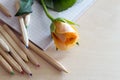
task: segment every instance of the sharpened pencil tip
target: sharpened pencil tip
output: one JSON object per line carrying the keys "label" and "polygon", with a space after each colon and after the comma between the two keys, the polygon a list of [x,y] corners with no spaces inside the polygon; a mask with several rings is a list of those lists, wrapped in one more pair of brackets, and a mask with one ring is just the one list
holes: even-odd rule
{"label": "sharpened pencil tip", "polygon": [[27,49],[30,47],[26,46]]}
{"label": "sharpened pencil tip", "polygon": [[40,65],[38,64],[35,66],[40,67]]}
{"label": "sharpened pencil tip", "polygon": [[9,54],[11,54],[10,50],[8,53]]}
{"label": "sharpened pencil tip", "polygon": [[14,72],[10,72],[11,75],[14,75]]}
{"label": "sharpened pencil tip", "polygon": [[19,72],[22,74],[24,74],[24,71]]}
{"label": "sharpened pencil tip", "polygon": [[31,76],[32,76],[32,73],[28,74]]}
{"label": "sharpened pencil tip", "polygon": [[32,73],[28,74],[31,76],[32,76]]}
{"label": "sharpened pencil tip", "polygon": [[69,73],[66,69],[62,70],[66,73]]}

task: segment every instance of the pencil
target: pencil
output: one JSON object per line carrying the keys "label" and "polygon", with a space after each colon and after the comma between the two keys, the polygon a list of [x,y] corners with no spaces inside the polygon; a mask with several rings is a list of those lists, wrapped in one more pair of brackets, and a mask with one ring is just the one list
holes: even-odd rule
{"label": "pencil", "polygon": [[5,15],[8,17],[11,17],[11,15],[8,9],[5,7],[0,3],[0,11]]}
{"label": "pencil", "polygon": [[8,26],[4,24],[3,26],[4,30],[7,30],[5,31],[9,33],[9,34],[14,40],[18,45],[19,43],[19,45],[24,52],[25,52],[29,59],[32,63],[39,67],[40,66],[37,60],[33,54],[32,55],[31,51],[29,51],[26,47],[25,49],[24,45],[17,37],[13,32]]}
{"label": "pencil", "polygon": [[[29,43],[29,41],[27,31],[24,21],[23,17],[22,16],[18,16],[18,18],[20,25],[22,33],[22,35],[24,43],[28,49]],[[19,8],[19,4],[17,0],[16,5],[16,10],[18,11]]]}
{"label": "pencil", "polygon": [[49,63],[54,67],[59,70],[62,71],[66,72],[67,73],[68,73],[67,69],[60,63],[51,57],[49,56],[37,47],[32,43],[30,41],[29,45],[31,49],[35,52],[41,57]]}
{"label": "pencil", "polygon": [[16,52],[8,42],[0,32],[0,37],[6,42],[9,47],[10,48],[12,57],[15,59],[22,68],[28,75],[32,76],[32,73],[30,69],[27,65]]}
{"label": "pencil", "polygon": [[27,29],[28,25],[29,26],[30,21],[30,17],[31,15],[30,14],[26,14],[24,17],[24,21]]}
{"label": "pencil", "polygon": [[28,59],[26,55],[22,50],[16,43],[12,38],[13,37],[9,36],[9,34],[4,30],[3,26],[0,26],[0,31],[1,33],[6,39],[10,44],[17,52],[22,59],[27,62],[28,62]]}
{"label": "pencil", "polygon": [[23,74],[23,71],[20,65],[8,54],[5,53],[7,52],[5,52],[1,49],[0,48],[0,53],[6,60],[14,69]]}
{"label": "pencil", "polygon": [[12,68],[2,56],[0,54],[0,63],[3,67],[4,68],[12,75],[14,74],[14,72]]}
{"label": "pencil", "polygon": [[0,47],[5,51],[9,53],[10,53],[10,50],[7,44],[0,38]]}

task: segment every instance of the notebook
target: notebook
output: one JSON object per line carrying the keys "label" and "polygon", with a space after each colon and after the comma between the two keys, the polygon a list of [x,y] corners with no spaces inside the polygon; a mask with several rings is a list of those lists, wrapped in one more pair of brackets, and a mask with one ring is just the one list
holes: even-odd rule
{"label": "notebook", "polygon": [[[29,39],[39,47],[44,50],[46,50],[49,46],[51,44],[52,40],[50,32],[50,26],[51,22],[46,16],[43,10],[41,5],[36,1],[35,1],[32,8],[33,10],[33,14],[32,12],[31,17],[30,24],[27,30],[28,32]],[[57,17],[61,17],[74,21],[84,13],[95,1],[96,0],[77,0],[77,2],[70,8],[64,11],[60,12],[55,12],[51,10],[49,10],[50,14],[57,18]],[[20,33],[21,33],[20,27],[19,24],[17,17],[14,16],[16,12],[15,5],[15,1],[17,0],[0,0],[0,4],[1,3],[8,9],[12,16],[13,17],[9,17],[11,18],[4,16],[0,11],[0,19],[1,19],[8,24],[15,30]]]}

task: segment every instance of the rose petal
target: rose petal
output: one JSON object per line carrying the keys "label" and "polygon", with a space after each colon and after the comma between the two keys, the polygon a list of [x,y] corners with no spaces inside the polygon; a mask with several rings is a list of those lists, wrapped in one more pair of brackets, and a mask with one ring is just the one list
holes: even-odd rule
{"label": "rose petal", "polygon": [[78,38],[78,34],[76,33],[70,32],[68,32],[63,35],[66,37],[65,44],[68,46],[72,46],[77,42]]}
{"label": "rose petal", "polygon": [[[59,33],[59,36],[58,38],[58,35],[57,35],[53,33],[52,36],[54,40],[54,42],[57,48],[63,50],[69,49],[71,47],[75,45],[78,39],[78,34],[77,33],[69,32],[70,33],[61,34],[61,38]],[[64,35],[64,39],[63,37]],[[62,41],[62,39],[63,39],[63,40]]]}
{"label": "rose petal", "polygon": [[75,31],[72,26],[73,25],[71,25],[67,23],[61,22],[57,22],[55,23],[56,27],[56,33],[60,33],[71,32],[75,32]]}
{"label": "rose petal", "polygon": [[62,50],[66,50],[67,48],[68,47],[64,44],[66,43],[64,43],[60,40],[57,38],[55,34],[52,34],[53,39],[55,44],[58,49]]}

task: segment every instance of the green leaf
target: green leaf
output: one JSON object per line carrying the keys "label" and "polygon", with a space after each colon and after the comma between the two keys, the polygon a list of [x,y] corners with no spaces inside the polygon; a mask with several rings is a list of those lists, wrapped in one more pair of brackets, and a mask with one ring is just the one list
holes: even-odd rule
{"label": "green leaf", "polygon": [[50,27],[50,31],[53,32],[55,32],[56,27],[55,26],[53,22]]}
{"label": "green leaf", "polygon": [[65,19],[67,23],[72,24],[70,25],[75,25],[79,26],[81,25],[77,24],[76,23],[69,20]]}
{"label": "green leaf", "polygon": [[52,8],[53,10],[54,6],[53,0],[44,0],[46,5],[48,6],[46,7]]}
{"label": "green leaf", "polygon": [[58,12],[65,10],[71,7],[72,5],[73,7],[73,4],[78,0],[45,0],[45,5],[46,3],[47,7],[52,9]]}
{"label": "green leaf", "polygon": [[32,6],[34,1],[32,0],[20,0],[20,8],[16,14],[14,15],[17,16],[24,15],[25,14],[32,13]]}
{"label": "green leaf", "polygon": [[57,18],[53,21],[55,22],[58,21],[62,22],[66,22],[67,21],[63,18]]}
{"label": "green leaf", "polygon": [[67,23],[75,25],[75,23],[69,20],[65,19]]}

